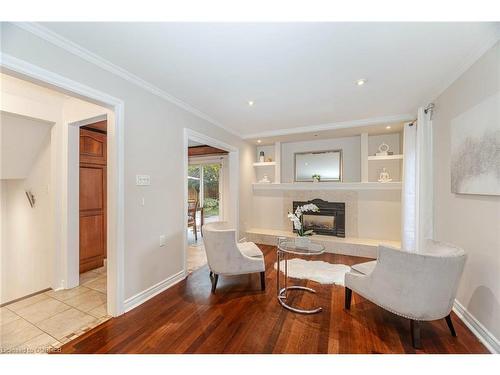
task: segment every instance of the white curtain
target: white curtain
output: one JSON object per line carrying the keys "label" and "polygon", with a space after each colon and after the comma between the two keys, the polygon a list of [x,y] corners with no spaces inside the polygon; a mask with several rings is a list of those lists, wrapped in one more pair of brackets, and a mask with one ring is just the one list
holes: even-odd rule
{"label": "white curtain", "polygon": [[416,122],[404,125],[403,150],[404,155],[402,201],[402,226],[401,243],[402,249],[412,252],[422,251],[426,239],[433,239],[433,188],[432,129],[431,112],[425,113],[425,109],[419,108]]}
{"label": "white curtain", "polygon": [[433,148],[432,111],[425,112],[423,108],[418,109],[417,126],[417,213],[417,241],[416,245],[417,251],[422,250],[426,239],[433,239],[433,209],[434,205],[433,198],[433,190],[434,186],[433,179]]}
{"label": "white curtain", "polygon": [[403,152],[404,156],[403,163],[402,211],[402,220],[401,249],[412,252],[416,251],[416,219],[417,215],[416,210],[417,209],[416,194],[417,187],[416,178],[417,174],[416,169],[416,162],[417,138],[416,123],[404,124],[403,145]]}

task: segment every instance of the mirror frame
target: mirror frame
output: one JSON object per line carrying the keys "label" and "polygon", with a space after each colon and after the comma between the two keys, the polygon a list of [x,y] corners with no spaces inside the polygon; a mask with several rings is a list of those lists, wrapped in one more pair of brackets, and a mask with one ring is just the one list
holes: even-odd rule
{"label": "mirror frame", "polygon": [[343,153],[342,149],[335,149],[333,150],[312,151],[300,152],[294,153],[294,182],[313,182],[312,176],[310,179],[297,179],[297,155],[313,154],[334,153],[339,153],[339,179],[325,179],[321,178],[320,182],[343,182]]}

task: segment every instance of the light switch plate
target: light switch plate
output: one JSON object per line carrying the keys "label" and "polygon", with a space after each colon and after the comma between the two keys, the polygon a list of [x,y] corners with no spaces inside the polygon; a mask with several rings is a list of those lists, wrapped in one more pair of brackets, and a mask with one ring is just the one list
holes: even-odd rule
{"label": "light switch plate", "polygon": [[166,236],[164,235],[160,235],[160,247],[161,247],[165,246],[166,242]]}
{"label": "light switch plate", "polygon": [[150,175],[136,175],[136,185],[139,186],[149,186],[151,183],[150,179]]}

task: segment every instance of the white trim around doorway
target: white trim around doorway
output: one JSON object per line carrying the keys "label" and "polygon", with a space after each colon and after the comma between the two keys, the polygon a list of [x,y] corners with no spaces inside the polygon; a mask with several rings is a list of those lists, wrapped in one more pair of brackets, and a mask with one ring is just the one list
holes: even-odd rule
{"label": "white trim around doorway", "polygon": [[184,128],[183,157],[183,165],[184,215],[183,231],[184,245],[183,258],[184,272],[184,276],[187,276],[187,257],[188,243],[187,232],[188,228],[187,224],[188,218],[188,188],[187,184],[189,159],[188,154],[189,140],[193,141],[213,147],[221,149],[228,152],[228,168],[223,172],[228,174],[229,186],[224,188],[224,193],[229,195],[229,204],[225,204],[224,211],[222,215],[225,221],[232,223],[236,229],[236,233],[239,233],[239,206],[238,202],[239,192],[239,149],[222,141],[216,139],[188,128]]}
{"label": "white trim around doorway", "polygon": [[[115,120],[113,124],[108,124],[108,189],[107,193],[108,199],[108,240],[107,244],[108,250],[108,271],[107,275],[108,295],[108,314],[115,316],[121,315],[124,311],[124,182],[124,104],[122,100],[102,92],[10,55],[3,52],[0,56],[0,64],[1,70],[36,83],[43,83],[65,92],[70,93],[100,104],[111,109],[114,113]],[[62,220],[68,220],[67,214]]]}

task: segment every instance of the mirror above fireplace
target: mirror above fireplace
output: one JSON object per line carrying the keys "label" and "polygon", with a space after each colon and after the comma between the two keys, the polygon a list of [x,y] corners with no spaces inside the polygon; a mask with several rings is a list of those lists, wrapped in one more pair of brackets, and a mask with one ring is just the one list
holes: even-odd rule
{"label": "mirror above fireplace", "polygon": [[311,182],[316,180],[319,181],[342,181],[342,150],[331,150],[327,151],[309,152],[294,153],[295,163],[295,182]]}

